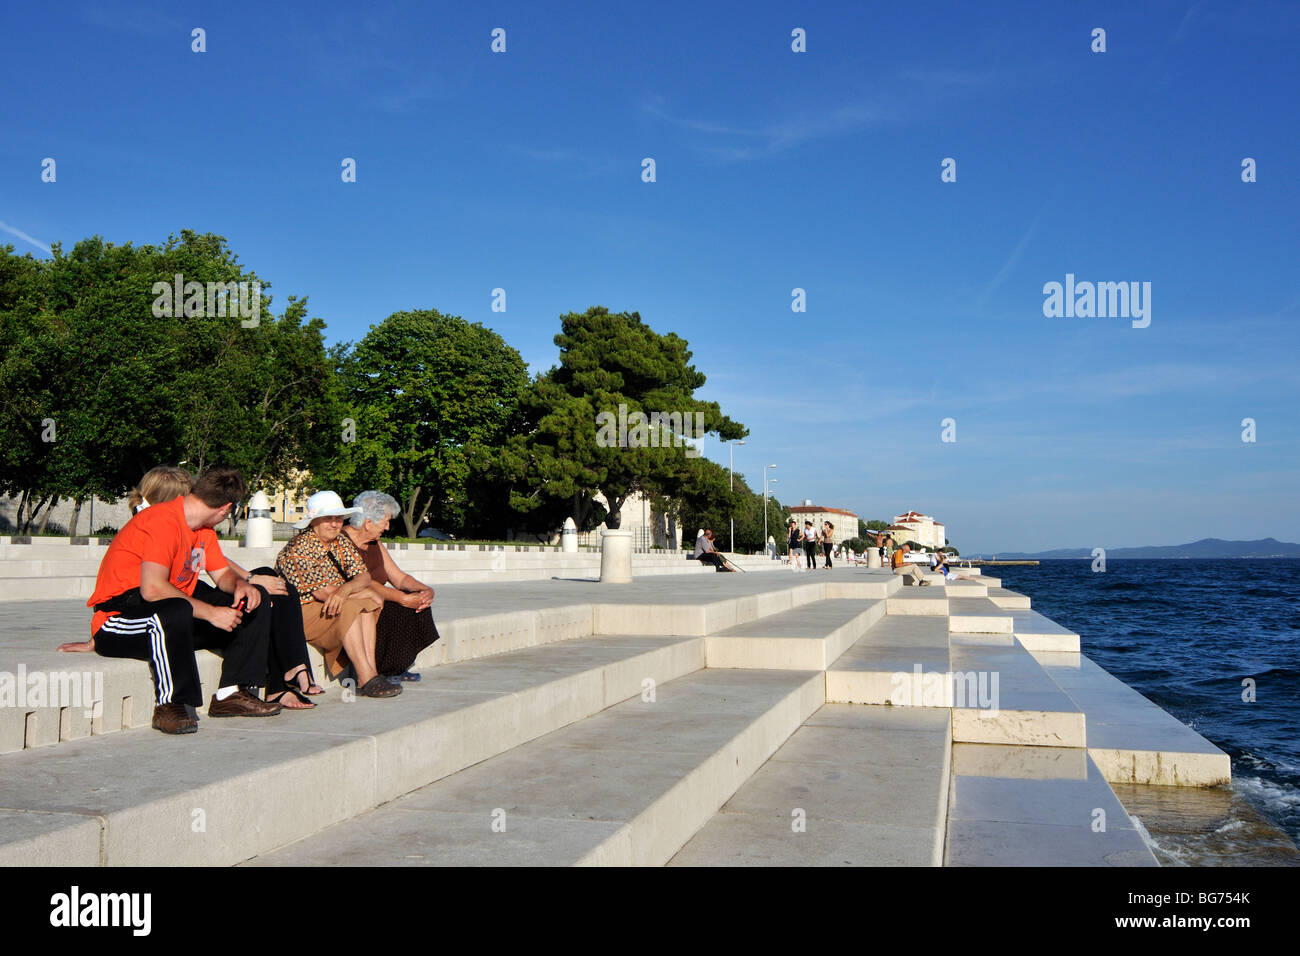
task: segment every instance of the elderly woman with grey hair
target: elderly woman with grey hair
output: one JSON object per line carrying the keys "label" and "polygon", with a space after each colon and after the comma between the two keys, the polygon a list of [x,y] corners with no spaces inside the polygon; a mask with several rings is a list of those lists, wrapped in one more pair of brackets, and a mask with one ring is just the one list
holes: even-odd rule
{"label": "elderly woman with grey hair", "polygon": [[356,550],[370,575],[370,592],[384,602],[377,623],[376,664],[380,674],[392,679],[411,681],[420,679],[420,675],[409,670],[420,651],[434,643],[439,637],[431,610],[435,591],[398,568],[379,539],[389,527],[390,520],[400,513],[400,506],[394,498],[382,492],[370,490],[357,495],[352,505],[357,511],[349,517],[343,536]]}

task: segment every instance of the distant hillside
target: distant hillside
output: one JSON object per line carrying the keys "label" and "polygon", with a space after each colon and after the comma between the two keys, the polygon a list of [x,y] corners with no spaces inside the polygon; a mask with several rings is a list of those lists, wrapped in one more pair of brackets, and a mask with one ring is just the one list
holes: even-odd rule
{"label": "distant hillside", "polygon": [[[1300,558],[1300,544],[1281,542],[1273,538],[1250,541],[1232,541],[1214,538],[1208,538],[1182,545],[1117,548],[1106,548],[1106,558],[1111,559],[1190,559],[1203,558],[1222,559],[1245,558]],[[1051,559],[1092,558],[1092,548],[1071,548],[1036,553],[998,552],[997,557],[1001,559]]]}

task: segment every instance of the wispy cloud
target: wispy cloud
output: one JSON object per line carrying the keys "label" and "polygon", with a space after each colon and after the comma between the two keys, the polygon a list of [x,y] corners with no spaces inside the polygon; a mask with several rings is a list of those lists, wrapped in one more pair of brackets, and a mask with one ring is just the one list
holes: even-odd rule
{"label": "wispy cloud", "polygon": [[889,122],[913,121],[927,117],[941,101],[982,91],[991,87],[998,78],[992,73],[945,69],[925,70],[910,69],[900,72],[874,89],[833,107],[798,111],[767,122],[744,124],[703,117],[682,115],[671,110],[662,96],[650,96],[641,104],[644,113],[684,130],[704,135],[706,141],[692,144],[692,148],[721,162],[739,162],[778,154],[818,140],[844,135]]}
{"label": "wispy cloud", "polygon": [[6,223],[0,220],[0,230],[39,248],[47,254],[52,252],[51,247],[23,231],[10,226]]}

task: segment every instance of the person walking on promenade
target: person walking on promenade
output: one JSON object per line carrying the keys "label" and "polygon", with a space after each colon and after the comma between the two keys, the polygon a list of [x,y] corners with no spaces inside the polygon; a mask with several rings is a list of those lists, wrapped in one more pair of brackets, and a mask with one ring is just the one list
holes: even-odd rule
{"label": "person walking on promenade", "polygon": [[[202,690],[194,653],[197,648],[222,650],[220,683],[208,707],[208,717],[269,716],[281,714],[281,705],[260,700],[256,692],[265,682],[271,620],[266,591],[233,572],[223,554],[214,531],[246,493],[246,486],[237,469],[213,467],[201,476],[188,494],[139,510],[113,539],[100,565],[94,592],[87,603],[93,608],[91,649],[102,656],[148,660],[155,688],[154,728],[166,734],[196,733],[198,724],[187,708],[202,706]],[[207,571],[218,587],[196,592],[202,572]]]}
{"label": "person walking on promenade", "polygon": [[816,569],[816,553],[819,535],[811,520],[804,520],[803,547],[809,569]]}
{"label": "person walking on promenade", "polygon": [[802,538],[796,518],[791,517],[787,524],[787,539],[788,553],[793,572],[798,573],[802,571]]}
{"label": "person walking on promenade", "polygon": [[821,535],[821,540],[824,556],[823,567],[826,569],[832,569],[832,552],[834,548],[834,525],[828,520],[824,522]]}

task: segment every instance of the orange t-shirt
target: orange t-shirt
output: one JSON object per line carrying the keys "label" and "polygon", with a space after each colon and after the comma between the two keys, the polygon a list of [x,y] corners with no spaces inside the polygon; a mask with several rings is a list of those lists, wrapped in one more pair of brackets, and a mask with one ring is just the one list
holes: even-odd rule
{"label": "orange t-shirt", "polygon": [[[214,531],[210,527],[191,531],[185,520],[182,496],[164,503],[148,507],[134,515],[113,539],[101,562],[94,591],[87,604],[92,607],[140,586],[142,561],[152,562],[168,567],[170,583],[192,596],[200,573],[222,570],[227,564]],[[109,617],[118,612],[96,611],[91,621],[91,635],[95,634]]]}
{"label": "orange t-shirt", "polygon": [[905,556],[901,548],[896,550],[895,550],[891,556],[891,567],[895,569],[902,567],[905,563]]}

